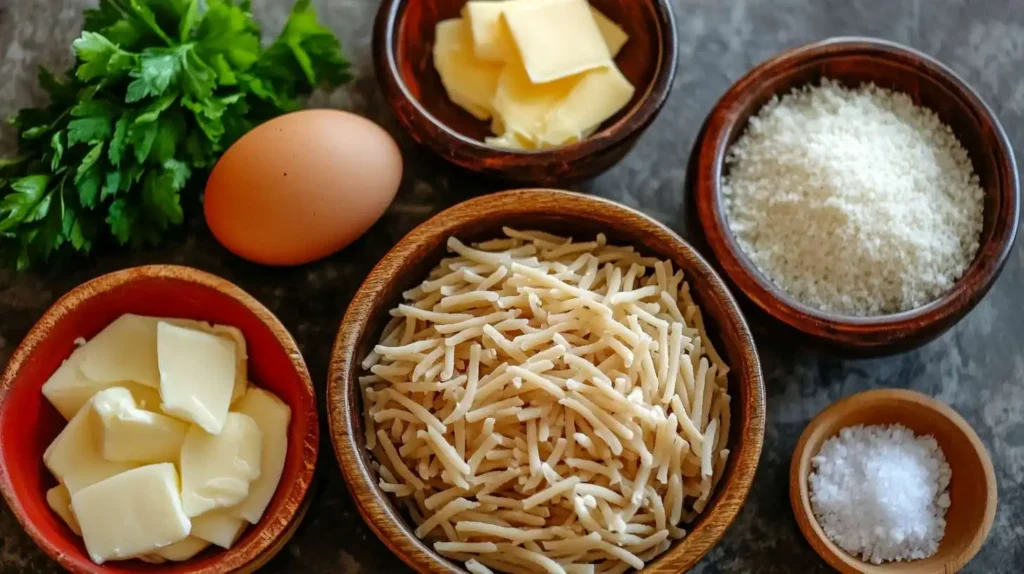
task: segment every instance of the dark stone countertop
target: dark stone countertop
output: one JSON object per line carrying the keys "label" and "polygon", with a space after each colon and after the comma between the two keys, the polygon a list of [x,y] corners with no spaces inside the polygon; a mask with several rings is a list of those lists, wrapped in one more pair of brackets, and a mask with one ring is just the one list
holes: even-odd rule
{"label": "dark stone countertop", "polygon": [[[965,571],[982,573],[1019,572],[1024,561],[1024,327],[1024,249],[1017,248],[994,290],[954,330],[918,351],[885,359],[854,361],[836,360],[774,342],[755,324],[768,387],[768,430],[755,486],[737,521],[695,572],[823,573],[828,569],[803,540],[792,517],[788,497],[788,462],[800,432],[813,415],[840,397],[875,387],[913,388],[952,404],[976,429],[994,457],[1001,502],[993,532],[981,552]],[[994,108],[1018,150],[1024,149],[1024,11],[1019,0],[675,0],[681,40],[679,74],[668,106],[628,158],[613,170],[579,189],[625,203],[657,218],[692,240],[700,236],[689,220],[694,208],[684,199],[685,163],[702,120],[724,90],[750,68],[783,48],[834,35],[873,35],[905,43],[938,57],[965,77]],[[398,134],[407,162],[407,173],[399,196],[381,222],[355,244],[327,260],[296,269],[269,269],[242,262],[219,247],[196,217],[162,249],[132,254],[107,254],[74,272],[20,275],[0,270],[0,364],[6,363],[11,352],[49,304],[66,291],[91,277],[127,266],[157,262],[185,264],[211,271],[241,285],[276,313],[296,337],[310,366],[322,408],[329,349],[347,303],[366,273],[392,243],[428,216],[465,198],[497,189],[491,184],[415,152],[406,136]],[[316,500],[296,537],[265,571],[272,572],[398,572],[406,570],[364,526],[348,494],[324,432]],[[78,35],[85,0],[0,0],[0,115],[43,100],[34,78],[37,64],[61,68],[70,62],[69,42]],[[320,0],[320,14],[341,37],[355,66],[356,81],[334,94],[316,97],[314,104],[351,110],[372,117],[397,135],[397,127],[377,89],[371,66],[369,30],[378,3],[371,0]],[[7,509],[0,504],[0,572],[53,572],[57,568],[30,540]],[[291,1],[255,0],[256,12],[271,32],[280,29]],[[12,133],[5,130],[0,145],[10,152]]]}

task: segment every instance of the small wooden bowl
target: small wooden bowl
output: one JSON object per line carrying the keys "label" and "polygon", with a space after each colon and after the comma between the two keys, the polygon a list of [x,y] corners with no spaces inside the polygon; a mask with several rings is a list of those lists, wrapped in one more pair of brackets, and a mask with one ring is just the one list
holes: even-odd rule
{"label": "small wooden bowl", "polygon": [[[797,522],[804,536],[814,549],[829,565],[843,573],[889,574],[898,572],[908,574],[955,573],[965,566],[979,551],[993,526],[997,505],[997,484],[990,455],[976,433],[960,415],[943,403],[914,391],[887,389],[859,393],[835,403],[817,415],[802,434],[792,458],[790,472],[790,499]],[[843,428],[855,425],[886,425],[901,424],[919,435],[931,435],[936,439],[953,472],[949,488],[951,503],[946,516],[946,532],[936,554],[929,558],[910,562],[893,562],[876,565],[864,562],[846,553],[831,541],[818,524],[809,501],[808,478],[812,470],[811,461],[826,440],[836,435]]]}
{"label": "small wooden bowl", "polygon": [[[318,452],[319,430],[314,389],[302,355],[286,329],[265,307],[234,284],[193,268],[157,265],[123,270],[94,279],[70,291],[47,311],[16,350],[0,379],[0,492],[25,530],[47,554],[70,572],[96,574],[151,572],[218,574],[229,572],[253,572],[281,549],[305,513]],[[83,543],[48,506],[44,495],[56,482],[42,462],[43,452],[67,423],[42,395],[41,386],[74,349],[77,337],[91,338],[120,315],[127,313],[201,320],[238,327],[246,337],[250,380],[278,395],[292,409],[288,452],[280,485],[260,524],[249,527],[232,550],[209,549],[188,562],[149,565],[137,560],[107,563],[99,567],[89,559]]]}
{"label": "small wooden bowl", "polygon": [[409,566],[420,572],[455,574],[465,570],[437,554],[415,536],[408,520],[379,487],[365,445],[361,399],[357,379],[361,361],[378,341],[392,309],[400,302],[402,292],[418,284],[446,253],[446,240],[453,235],[466,242],[498,237],[503,226],[542,230],[580,238],[604,232],[610,243],[632,245],[653,256],[670,259],[686,274],[695,300],[704,311],[710,335],[724,350],[724,360],[732,366],[731,387],[735,393],[731,406],[732,428],[728,443],[731,453],[725,474],[701,519],[687,528],[689,535],[647,566],[644,572],[675,573],[691,568],[717,543],[735,518],[750,488],[762,448],[765,420],[765,391],[758,357],[749,329],[728,289],[702,257],[671,230],[646,215],[606,200],[563,191],[545,190],[517,190],[475,198],[444,211],[413,230],[380,261],[357,292],[340,327],[331,358],[327,399],[331,436],[341,469],[363,517],[382,541]]}
{"label": "small wooden bowl", "polygon": [[[910,349],[937,337],[958,322],[986,294],[1005,264],[1017,233],[1020,199],[1018,175],[1012,148],[997,118],[978,95],[948,67],[921,53],[888,41],[865,38],[835,38],[789,50],[759,65],[730,88],[709,115],[699,149],[695,193],[700,221],[713,251],[729,279],[762,310],[784,324],[836,350],[866,355],[881,355]],[[742,251],[729,229],[721,192],[727,150],[743,133],[749,118],[774,96],[785,94],[797,87],[817,83],[824,77],[855,87],[866,82],[908,94],[916,103],[934,110],[952,129],[969,154],[985,193],[984,219],[979,251],[970,267],[950,292],[928,305],[903,313],[872,317],[852,317],[823,312],[796,301],[763,275]]]}
{"label": "small wooden bowl", "polygon": [[667,99],[673,83],[678,57],[677,34],[670,0],[591,0],[592,4],[624,29],[631,37],[616,59],[618,66],[636,88],[634,98],[624,110],[605,123],[597,133],[578,144],[542,151],[512,151],[485,145],[484,138],[492,135],[489,122],[480,121],[450,101],[434,67],[432,55],[436,23],[458,17],[467,0],[383,0],[375,24],[373,46],[376,75],[385,96],[401,123],[414,140],[448,161],[473,171],[529,185],[563,184],[593,177],[607,170],[624,157],[659,113]]}

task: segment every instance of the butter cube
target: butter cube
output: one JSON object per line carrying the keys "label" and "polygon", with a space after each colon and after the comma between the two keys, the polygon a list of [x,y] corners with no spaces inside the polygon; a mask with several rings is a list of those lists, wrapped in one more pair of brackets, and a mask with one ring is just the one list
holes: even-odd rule
{"label": "butter cube", "polygon": [[125,388],[116,387],[99,392],[93,400],[93,406],[102,424],[102,456],[109,461],[125,461],[145,463],[173,462],[177,464],[188,427],[185,423],[165,415],[138,409],[132,396]]}
{"label": "butter cube", "polygon": [[610,52],[612,57],[616,57],[627,42],[629,38],[625,31],[617,24],[595,8],[591,7],[592,15]]}
{"label": "butter cube", "polygon": [[500,65],[481,61],[475,57],[469,27],[463,19],[451,19],[440,22],[436,28],[433,56],[435,66],[451,101],[460,106],[479,119],[489,119],[493,111],[491,103],[493,99],[501,69]]}
{"label": "butter cube", "polygon": [[256,422],[249,416],[230,412],[226,417],[221,433],[217,435],[210,434],[193,425],[188,432],[181,452],[182,490],[183,507],[188,516],[198,516],[215,509],[233,506],[241,502],[248,496],[250,483],[260,476],[261,466],[262,434]]}
{"label": "butter cube", "polygon": [[87,379],[101,383],[116,383],[130,381],[158,389],[160,382],[157,360],[156,335],[152,318],[126,313],[110,324],[84,346],[85,356],[81,365],[82,372]]}
{"label": "butter cube", "polygon": [[237,366],[237,349],[233,343],[223,338],[201,331],[179,327],[165,322],[159,322],[157,326],[157,343],[160,378],[160,391],[163,401],[161,408],[166,413],[186,421],[195,423],[211,434],[219,434],[223,427],[234,391]]}
{"label": "butter cube", "polygon": [[43,456],[44,464],[59,481],[66,486],[72,496],[82,489],[138,466],[132,463],[109,461],[102,457],[102,432],[101,423],[91,400],[83,406],[46,450]]}
{"label": "butter cube", "polygon": [[231,509],[219,509],[202,514],[193,518],[191,535],[198,538],[226,549],[230,549],[235,543],[248,525],[247,521],[231,514]]}
{"label": "butter cube", "polygon": [[65,419],[69,420],[98,392],[114,386],[122,386],[128,389],[143,408],[158,408],[160,403],[159,393],[156,389],[131,382],[97,382],[89,379],[81,372],[81,366],[86,354],[85,346],[74,349],[70,356],[54,373],[42,388],[43,394]]}
{"label": "butter cube", "polygon": [[611,54],[586,0],[549,0],[545,2],[514,2],[507,5],[503,11],[504,18],[531,81],[538,84],[554,81],[605,65],[611,58]]}
{"label": "butter cube", "polygon": [[232,510],[234,515],[245,519],[252,524],[258,523],[272,499],[277,489],[283,472],[288,446],[288,432],[291,415],[290,407],[270,391],[253,387],[236,406],[237,412],[251,417],[256,423],[262,433],[261,464],[260,476],[250,484],[248,497]]}
{"label": "butter cube", "polygon": [[194,536],[190,536],[184,540],[156,550],[153,554],[163,560],[178,562],[186,561],[191,559],[210,546],[210,542]]}
{"label": "butter cube", "polygon": [[177,473],[173,464],[162,463],[133,469],[87,487],[72,495],[72,508],[80,523],[87,551],[94,562],[101,565],[108,560],[126,559],[151,553],[188,538],[191,525],[182,508]]}
{"label": "butter cube", "polygon": [[479,0],[467,2],[463,10],[463,18],[469,26],[473,43],[473,50],[477,59],[487,62],[501,63],[515,56],[515,47],[501,17],[504,9],[508,2],[502,2]]}
{"label": "butter cube", "polygon": [[581,139],[588,131],[596,128],[624,108],[632,99],[635,89],[613,63],[608,66],[590,71],[584,74],[565,99],[549,112],[545,120],[546,127],[542,140],[548,144],[556,146]]}
{"label": "butter cube", "polygon": [[494,100],[494,106],[497,113],[503,120],[505,131],[502,136],[512,133],[532,148],[540,135],[544,133],[546,119],[551,110],[555,108],[569,95],[576,83],[577,78],[569,78],[539,85],[532,83],[524,68],[516,63],[508,63],[502,72]]}
{"label": "butter cube", "polygon": [[47,491],[46,495],[46,499],[49,506],[56,514],[62,518],[72,532],[81,537],[81,530],[77,520],[71,508],[71,495],[67,488],[63,485],[59,485]]}

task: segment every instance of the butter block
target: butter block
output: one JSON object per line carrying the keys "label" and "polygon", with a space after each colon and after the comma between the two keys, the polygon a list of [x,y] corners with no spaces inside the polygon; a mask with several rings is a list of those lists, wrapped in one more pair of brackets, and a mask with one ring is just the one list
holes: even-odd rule
{"label": "butter block", "polygon": [[463,108],[479,119],[489,119],[493,113],[492,102],[502,66],[480,60],[475,57],[470,29],[462,18],[442,21],[436,27],[433,55],[434,64],[451,101]]}
{"label": "butter block", "polygon": [[258,523],[269,505],[279,485],[285,463],[288,446],[288,432],[291,415],[290,407],[274,394],[266,390],[253,387],[236,406],[236,412],[249,416],[256,423],[260,430],[262,438],[260,475],[250,484],[248,497],[232,509],[233,515],[243,518],[253,524]]}
{"label": "butter block", "polygon": [[245,519],[231,515],[231,509],[219,509],[202,514],[193,518],[191,535],[225,549],[230,549],[238,539],[249,523]]}
{"label": "butter block", "polygon": [[102,426],[101,454],[107,461],[123,461],[143,463],[173,462],[177,463],[188,428],[187,424],[165,415],[140,409],[129,391],[119,386],[99,392],[93,400],[93,407],[98,415]]}
{"label": "butter block", "polygon": [[198,516],[215,509],[233,506],[243,501],[249,494],[250,483],[259,477],[261,469],[262,433],[254,420],[249,416],[237,413],[229,413],[219,435],[210,434],[195,426],[189,429],[181,452],[182,488],[183,507],[188,516]]}
{"label": "butter block", "polygon": [[503,11],[504,18],[531,82],[539,84],[564,78],[605,65],[611,58],[611,54],[586,0],[549,0],[545,2],[513,2],[508,4]]}
{"label": "butter block", "polygon": [[574,77],[539,85],[532,83],[524,68],[516,63],[508,63],[502,72],[494,100],[494,106],[497,114],[501,116],[504,126],[504,132],[501,136],[513,134],[534,148],[539,135],[544,133],[546,119],[551,110],[558,106],[571,92],[577,81]]}
{"label": "butter block", "polygon": [[156,388],[161,384],[157,361],[156,333],[152,318],[126,313],[111,323],[84,346],[85,356],[81,364],[81,371],[87,379],[101,383],[117,383],[129,381]]}
{"label": "butter block", "polygon": [[44,452],[43,459],[45,465],[58,480],[67,487],[72,496],[84,488],[139,466],[135,463],[108,461],[102,457],[102,434],[101,423],[90,399],[69,422],[57,437]]}
{"label": "butter block", "polygon": [[591,12],[597,26],[607,46],[612,57],[616,57],[627,42],[629,38],[628,34],[617,24],[591,5]]}
{"label": "butter block", "polygon": [[159,549],[153,554],[163,560],[177,562],[188,561],[210,546],[210,542],[194,536],[190,536],[181,541]]}
{"label": "butter block", "polygon": [[545,130],[541,140],[548,144],[555,146],[579,140],[589,131],[594,129],[623,109],[631,100],[635,91],[634,87],[613,63],[608,66],[590,71],[584,74],[565,99],[550,111],[545,120]]}
{"label": "butter block", "polygon": [[160,398],[157,389],[131,382],[97,382],[89,379],[81,372],[81,365],[86,355],[85,347],[77,347],[70,356],[54,373],[42,387],[42,393],[66,420],[70,420],[96,393],[114,386],[122,386],[128,389],[143,408],[159,408]]}
{"label": "butter block", "polygon": [[72,494],[72,508],[80,523],[86,547],[91,559],[98,565],[111,560],[126,559],[152,553],[186,539],[191,528],[190,520],[183,511],[177,472],[173,464],[162,463],[137,468],[99,482]]}
{"label": "butter block", "polygon": [[164,412],[180,419],[197,424],[209,433],[218,434],[223,427],[234,391],[237,366],[237,350],[233,343],[221,337],[193,329],[184,328],[165,322],[159,322],[157,326],[157,343],[160,378],[160,393],[163,401],[161,407]]}
{"label": "butter block", "polygon": [[47,491],[46,495],[46,499],[49,506],[56,514],[62,518],[72,532],[81,537],[81,530],[78,522],[71,508],[71,495],[67,488],[63,485],[59,485]]}

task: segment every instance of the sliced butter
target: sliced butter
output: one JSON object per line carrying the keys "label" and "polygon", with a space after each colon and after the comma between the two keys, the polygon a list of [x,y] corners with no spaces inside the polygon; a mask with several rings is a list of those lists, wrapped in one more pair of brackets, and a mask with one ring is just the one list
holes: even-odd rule
{"label": "sliced butter", "polygon": [[131,558],[152,553],[186,539],[192,526],[182,507],[177,473],[173,464],[163,463],[134,469],[89,486],[72,495],[72,507],[81,527],[87,551],[94,562],[101,565],[106,561]]}
{"label": "sliced butter", "polygon": [[226,549],[230,549],[238,539],[248,524],[246,520],[232,515],[229,509],[219,509],[202,514],[192,518],[192,528],[191,535],[198,538]]}
{"label": "sliced butter", "polygon": [[236,413],[228,413],[220,435],[210,434],[195,426],[191,427],[186,437],[181,453],[182,489],[183,506],[188,516],[197,516],[216,509],[237,505],[248,496],[250,483],[260,476],[261,468],[262,434],[257,424],[251,417]]}
{"label": "sliced butter", "polygon": [[233,343],[223,338],[197,330],[184,328],[165,322],[159,322],[157,326],[157,341],[161,396],[163,401],[161,407],[164,412],[183,420],[197,424],[209,433],[218,434],[223,428],[234,391],[237,366],[237,350]]}
{"label": "sliced butter", "polygon": [[101,383],[115,383],[130,381],[151,387],[158,388],[161,382],[157,365],[156,333],[152,318],[126,313],[111,323],[84,346],[85,356],[81,365],[81,371],[87,379]]}
{"label": "sliced butter", "polygon": [[59,485],[47,491],[46,495],[46,499],[49,506],[56,514],[62,518],[72,532],[81,537],[81,529],[77,520],[71,508],[71,495],[67,488],[63,485]]}
{"label": "sliced butter", "polygon": [[625,31],[617,24],[595,8],[591,7],[591,12],[597,26],[608,48],[612,58],[616,57],[624,46],[628,41],[629,37]]}
{"label": "sliced butter", "polygon": [[536,84],[545,83],[575,75],[585,71],[605,65],[611,58],[611,54],[586,0],[549,0],[545,2],[511,2],[504,8],[503,16],[529,78]]}
{"label": "sliced butter", "polygon": [[436,68],[450,99],[479,119],[489,119],[492,114],[492,102],[501,69],[500,65],[481,61],[475,57],[469,28],[463,19],[451,19],[440,22],[436,28],[433,56]]}
{"label": "sliced butter", "polygon": [[128,389],[141,407],[151,410],[159,408],[160,397],[157,389],[131,382],[97,382],[89,379],[81,372],[81,365],[86,355],[86,347],[79,347],[74,350],[70,356],[54,373],[42,388],[42,393],[66,420],[70,420],[97,392],[115,386],[122,386]]}
{"label": "sliced butter", "polygon": [[463,9],[463,18],[469,27],[473,44],[473,51],[477,59],[486,62],[502,63],[506,61],[514,47],[508,34],[501,17],[506,2],[478,0],[468,2]]}
{"label": "sliced butter", "polygon": [[582,76],[565,99],[549,111],[545,121],[545,129],[540,139],[548,145],[556,146],[578,141],[617,113],[627,105],[633,96],[635,89],[613,63],[605,67],[589,71]]}
{"label": "sliced butter", "polygon": [[253,387],[236,406],[237,412],[248,416],[254,420],[262,433],[261,466],[260,475],[250,485],[248,497],[238,505],[231,509],[234,514],[254,524],[259,522],[277,490],[284,468],[288,446],[288,430],[291,417],[291,411],[288,405],[271,392]]}
{"label": "sliced butter", "polygon": [[100,421],[90,399],[69,422],[62,431],[46,450],[43,457],[44,463],[53,475],[68,489],[72,496],[80,490],[138,466],[133,463],[108,461],[102,457],[102,430]]}
{"label": "sliced butter", "polygon": [[538,134],[542,134],[545,129],[545,123],[548,113],[570,94],[576,82],[574,77],[539,85],[532,83],[523,67],[516,63],[508,63],[502,72],[494,100],[494,108],[503,121],[504,132],[501,136],[513,134],[525,142],[535,142]]}
{"label": "sliced butter", "polygon": [[190,536],[187,538],[174,544],[156,550],[153,554],[163,560],[176,562],[180,562],[190,560],[210,546],[210,542],[194,536]]}
{"label": "sliced butter", "polygon": [[119,386],[99,392],[93,399],[93,407],[99,417],[102,427],[101,453],[106,460],[146,463],[173,462],[177,464],[188,427],[185,423],[165,415],[140,409],[129,391]]}

